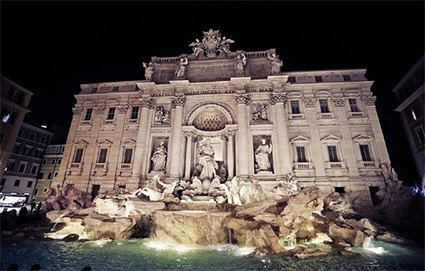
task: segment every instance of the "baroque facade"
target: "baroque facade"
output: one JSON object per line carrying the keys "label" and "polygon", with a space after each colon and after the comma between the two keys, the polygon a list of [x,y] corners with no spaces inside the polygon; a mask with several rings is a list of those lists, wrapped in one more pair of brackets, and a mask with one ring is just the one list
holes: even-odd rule
{"label": "baroque facade", "polygon": [[[193,53],[172,57],[152,57],[151,63],[144,63],[146,80],[87,84],[81,85],[81,92],[75,96],[77,101],[59,173],[52,186],[74,183],[76,187],[95,195],[99,192],[118,188],[135,189],[146,185],[155,177],[166,183],[179,179],[191,181],[213,174],[219,176],[221,182],[231,181],[235,176],[248,180],[255,180],[264,188],[276,187],[282,179],[296,178],[299,188],[316,185],[325,193],[340,192],[360,192],[363,207],[372,206],[371,194],[384,185],[382,166],[391,166],[374,103],[375,99],[370,89],[373,82],[366,80],[364,69],[289,72],[280,72],[282,62],[274,49],[254,52],[231,51],[230,46],[234,41],[223,36],[217,31],[210,29],[203,38],[192,43]],[[214,150],[202,155],[204,144]]]}

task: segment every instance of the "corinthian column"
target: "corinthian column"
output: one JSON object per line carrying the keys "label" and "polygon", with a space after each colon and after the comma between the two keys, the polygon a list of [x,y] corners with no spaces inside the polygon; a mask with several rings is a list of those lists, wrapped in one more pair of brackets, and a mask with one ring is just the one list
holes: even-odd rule
{"label": "corinthian column", "polygon": [[179,178],[179,170],[181,154],[182,144],[182,134],[183,112],[183,107],[185,103],[185,98],[182,94],[182,96],[178,96],[174,97],[172,101],[172,105],[174,109],[174,114],[175,114],[172,125],[172,129],[171,133],[172,139],[170,158],[171,156],[170,162],[171,160],[170,171],[170,178]]}
{"label": "corinthian column", "polygon": [[228,179],[231,180],[234,176],[234,142],[233,138],[235,134],[235,131],[229,131],[226,133],[227,141],[227,163]]}
{"label": "corinthian column", "polygon": [[284,93],[273,93],[270,99],[271,104],[274,108],[275,116],[276,117],[274,121],[277,133],[277,142],[273,142],[274,148],[274,155],[278,156],[279,165],[276,167],[275,165],[276,175],[285,175],[291,172],[291,162],[289,154],[290,154],[290,149],[288,136],[287,123],[287,118],[285,110],[286,96]]}
{"label": "corinthian column", "polygon": [[149,117],[149,110],[153,103],[153,100],[149,98],[140,98],[141,113],[140,115],[139,128],[137,138],[134,161],[133,166],[133,175],[138,178],[146,172],[142,171],[143,163],[143,157],[147,155],[147,148],[146,144],[147,140],[146,141],[147,136],[148,126],[150,124]]}
{"label": "corinthian column", "polygon": [[185,166],[184,179],[186,180],[190,180],[190,174],[192,155],[191,146],[192,146],[191,142],[192,142],[193,133],[191,132],[185,132],[186,140],[186,149],[185,162]]}
{"label": "corinthian column", "polygon": [[249,153],[250,148],[249,143],[248,118],[246,110],[246,105],[250,103],[251,97],[247,94],[236,94],[235,98],[238,104],[237,108],[238,116],[238,139],[237,162],[237,175],[243,177],[248,177],[249,173],[249,159],[250,151]]}

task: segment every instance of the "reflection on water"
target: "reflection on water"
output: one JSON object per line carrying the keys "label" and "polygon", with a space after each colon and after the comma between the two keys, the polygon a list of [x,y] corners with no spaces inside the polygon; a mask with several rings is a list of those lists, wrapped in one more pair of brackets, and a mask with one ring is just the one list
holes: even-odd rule
{"label": "reflection on water", "polygon": [[372,241],[372,246],[376,248],[381,247],[382,253],[378,254],[371,250],[360,248],[349,249],[360,254],[352,257],[344,256],[333,256],[312,258],[303,260],[277,255],[268,255],[262,256],[252,254],[254,247],[241,247],[234,245],[199,246],[193,245],[187,246],[158,242],[151,239],[133,239],[129,240],[70,242],[45,240],[1,241],[1,259],[4,269],[12,263],[17,263],[20,270],[28,270],[32,264],[39,263],[45,271],[69,270],[78,271],[85,266],[91,266],[93,271],[97,270],[101,271],[124,270],[128,271],[137,270],[276,270],[318,271],[325,270],[424,270],[424,250],[414,249],[384,242]]}

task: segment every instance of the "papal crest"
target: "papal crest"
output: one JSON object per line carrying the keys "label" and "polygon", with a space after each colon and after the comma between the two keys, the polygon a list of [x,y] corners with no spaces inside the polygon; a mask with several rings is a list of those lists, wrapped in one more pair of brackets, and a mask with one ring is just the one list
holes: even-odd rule
{"label": "papal crest", "polygon": [[227,54],[231,53],[230,49],[230,44],[235,42],[233,40],[227,39],[224,35],[222,39],[222,37],[218,30],[209,29],[207,32],[203,31],[204,36],[201,43],[198,38],[188,46],[192,47],[193,51],[192,55],[196,57],[200,57],[214,58],[223,54]]}

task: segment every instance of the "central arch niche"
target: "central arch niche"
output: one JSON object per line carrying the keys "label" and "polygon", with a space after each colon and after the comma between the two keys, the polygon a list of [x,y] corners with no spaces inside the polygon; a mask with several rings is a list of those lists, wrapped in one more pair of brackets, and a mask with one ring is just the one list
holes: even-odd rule
{"label": "central arch niche", "polygon": [[209,103],[207,104],[201,104],[195,107],[189,112],[187,122],[188,125],[193,125],[197,129],[203,131],[218,131],[224,129],[227,124],[234,124],[236,119],[234,113],[228,105],[220,103]]}

